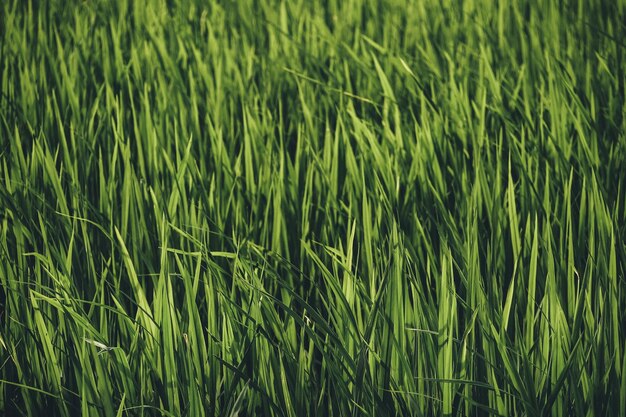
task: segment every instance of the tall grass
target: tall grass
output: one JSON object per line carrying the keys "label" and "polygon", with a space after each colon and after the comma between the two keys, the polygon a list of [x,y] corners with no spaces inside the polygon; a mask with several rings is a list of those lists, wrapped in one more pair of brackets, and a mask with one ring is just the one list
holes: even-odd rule
{"label": "tall grass", "polygon": [[626,1],[409,1],[392,0],[306,1],[243,0],[237,1],[8,1],[0,6],[0,408],[4,415],[203,416],[299,416],[486,415],[605,416],[626,415],[626,283],[626,99]]}

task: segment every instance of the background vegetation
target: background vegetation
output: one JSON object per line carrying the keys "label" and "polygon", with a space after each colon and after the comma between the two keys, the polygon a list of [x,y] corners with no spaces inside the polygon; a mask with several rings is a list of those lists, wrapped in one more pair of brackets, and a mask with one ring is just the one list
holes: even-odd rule
{"label": "background vegetation", "polygon": [[626,271],[625,0],[544,1],[260,0],[220,1],[7,1],[0,6],[0,409],[4,415],[201,416],[336,416],[449,415],[626,416],[625,275]]}

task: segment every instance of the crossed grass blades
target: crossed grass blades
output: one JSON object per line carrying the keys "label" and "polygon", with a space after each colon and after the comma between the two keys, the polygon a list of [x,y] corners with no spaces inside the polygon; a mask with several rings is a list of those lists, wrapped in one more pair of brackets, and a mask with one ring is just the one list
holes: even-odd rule
{"label": "crossed grass blades", "polygon": [[625,1],[302,1],[7,1],[0,6],[0,414],[9,415],[91,416],[409,416],[456,415],[626,416],[625,293],[626,248]]}

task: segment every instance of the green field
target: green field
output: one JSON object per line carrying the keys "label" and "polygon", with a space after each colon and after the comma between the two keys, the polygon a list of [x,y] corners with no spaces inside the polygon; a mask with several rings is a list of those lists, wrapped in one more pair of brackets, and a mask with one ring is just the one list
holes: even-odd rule
{"label": "green field", "polygon": [[4,0],[0,6],[0,415],[13,416],[469,416],[626,416],[626,0],[326,0],[134,1],[126,0]]}

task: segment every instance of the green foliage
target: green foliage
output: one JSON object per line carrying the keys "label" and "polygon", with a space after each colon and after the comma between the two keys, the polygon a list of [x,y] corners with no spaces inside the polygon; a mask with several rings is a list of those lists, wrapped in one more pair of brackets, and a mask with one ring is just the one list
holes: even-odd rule
{"label": "green foliage", "polygon": [[0,414],[67,416],[397,416],[447,415],[610,416],[626,414],[626,133],[626,4],[624,0],[508,1],[294,0],[187,1],[8,1],[0,7]]}

